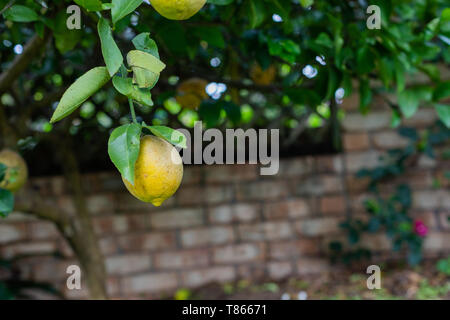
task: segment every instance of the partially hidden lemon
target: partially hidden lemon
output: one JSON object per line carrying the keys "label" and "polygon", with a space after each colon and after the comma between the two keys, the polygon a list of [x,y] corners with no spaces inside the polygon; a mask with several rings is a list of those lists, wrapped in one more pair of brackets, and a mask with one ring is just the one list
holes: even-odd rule
{"label": "partially hidden lemon", "polygon": [[258,85],[268,85],[272,84],[276,77],[277,73],[276,67],[274,65],[270,65],[267,69],[263,70],[259,64],[255,63],[256,64],[253,64],[250,70],[250,76],[254,83]]}
{"label": "partially hidden lemon", "polygon": [[141,137],[141,142],[139,155],[135,165],[135,180],[134,186],[122,176],[122,179],[126,187],[131,194],[141,201],[151,203],[155,206],[160,206],[166,200],[172,196],[177,190],[180,185],[183,175],[183,167],[182,160],[177,150],[168,142],[158,137],[149,135]]}
{"label": "partially hidden lemon", "polygon": [[166,18],[173,20],[185,20],[190,18],[203,8],[207,0],[151,0],[151,4],[157,12]]}
{"label": "partially hidden lemon", "polygon": [[8,149],[5,149],[0,152],[0,163],[6,165],[7,168],[6,173],[2,182],[0,182],[0,188],[8,190],[12,192],[16,192],[24,185],[27,180],[28,174],[28,169],[26,163],[19,153]]}
{"label": "partially hidden lemon", "polygon": [[207,95],[206,88],[208,84],[206,80],[198,78],[191,78],[180,83],[180,84],[177,88],[177,92],[176,99],[179,104],[184,108],[192,109],[194,110],[198,108],[204,100],[208,98],[208,93]]}

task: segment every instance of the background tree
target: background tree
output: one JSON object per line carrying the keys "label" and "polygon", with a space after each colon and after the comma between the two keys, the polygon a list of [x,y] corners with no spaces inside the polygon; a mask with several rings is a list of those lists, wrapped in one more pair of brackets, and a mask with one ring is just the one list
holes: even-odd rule
{"label": "background tree", "polygon": [[[87,275],[87,280],[92,298],[106,298],[103,261],[87,207],[80,172],[114,168],[107,154],[107,142],[111,129],[133,121],[126,97],[118,93],[110,82],[67,118],[53,126],[49,121],[64,92],[79,77],[94,67],[105,65],[98,33],[99,14],[112,21],[111,7],[136,2],[136,8],[114,24],[113,37],[123,55],[136,48],[132,41],[139,34],[148,32],[158,46],[160,59],[166,64],[158,83],[151,91],[153,106],[145,103],[136,105],[137,121],[155,125],[192,128],[195,120],[203,120],[207,127],[279,128],[284,154],[339,151],[340,147],[340,132],[339,121],[343,114],[339,107],[340,102],[355,91],[359,93],[361,112],[368,113],[375,96],[380,95],[392,109],[392,126],[399,126],[403,118],[412,117],[420,106],[434,108],[446,127],[450,126],[450,107],[445,102],[450,94],[450,82],[440,76],[440,71],[450,60],[450,11],[444,0],[331,1],[311,0],[210,0],[200,13],[185,21],[171,21],[161,16],[145,1],[75,1],[82,9],[82,29],[69,31],[66,26],[67,8],[72,1],[0,0],[0,67],[0,144],[4,147],[20,150],[26,158],[32,175],[62,173],[70,183],[76,210],[76,216],[53,211],[50,200],[30,194],[20,196],[15,208],[54,222],[72,247]],[[207,97],[192,89],[200,104],[198,109],[188,108],[181,103],[187,92],[179,89],[186,80],[199,77],[207,81]],[[378,5],[381,11],[381,29],[367,29],[368,4]]]}

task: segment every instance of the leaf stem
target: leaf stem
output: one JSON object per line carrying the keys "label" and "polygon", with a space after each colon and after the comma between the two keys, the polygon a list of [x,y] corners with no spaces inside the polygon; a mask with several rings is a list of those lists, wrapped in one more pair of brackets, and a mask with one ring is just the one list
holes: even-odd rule
{"label": "leaf stem", "polygon": [[130,109],[133,122],[136,123],[137,123],[137,122],[134,106],[133,102],[131,98],[128,98],[129,104]]}

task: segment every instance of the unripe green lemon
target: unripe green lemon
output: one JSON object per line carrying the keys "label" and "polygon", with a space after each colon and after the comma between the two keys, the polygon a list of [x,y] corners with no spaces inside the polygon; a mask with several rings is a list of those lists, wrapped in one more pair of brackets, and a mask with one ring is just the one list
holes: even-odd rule
{"label": "unripe green lemon", "polygon": [[14,151],[7,149],[0,151],[0,163],[6,165],[7,168],[5,176],[2,182],[0,182],[0,188],[8,190],[12,192],[16,192],[24,185],[27,180],[28,174],[28,169],[26,163],[19,153]]}

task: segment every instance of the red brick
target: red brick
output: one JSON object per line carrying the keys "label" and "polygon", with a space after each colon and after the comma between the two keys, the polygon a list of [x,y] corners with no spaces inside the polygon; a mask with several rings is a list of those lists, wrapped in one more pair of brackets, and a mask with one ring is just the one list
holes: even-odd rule
{"label": "red brick", "polygon": [[174,290],[177,286],[177,277],[175,273],[147,273],[149,274],[144,274],[126,277],[122,279],[122,288],[123,292],[127,295],[131,294],[146,293],[150,293],[166,291],[170,291]]}
{"label": "red brick", "polygon": [[438,161],[424,154],[421,154],[418,159],[417,164],[419,168],[435,168],[437,165]]}
{"label": "red brick", "polygon": [[9,258],[16,257],[20,255],[37,255],[54,254],[56,250],[56,246],[54,242],[49,242],[39,242],[25,243],[13,244],[9,245],[2,250],[3,254],[5,258]]}
{"label": "red brick", "polygon": [[329,260],[324,258],[325,259],[317,258],[300,258],[297,263],[297,272],[301,275],[318,274],[326,272],[330,270],[330,267]]}
{"label": "red brick", "polygon": [[380,132],[374,133],[372,135],[372,140],[376,148],[385,149],[403,148],[410,144],[410,140],[404,137],[399,135],[397,132],[393,131],[382,131],[384,132]]}
{"label": "red brick", "polygon": [[129,230],[128,220],[126,216],[109,216],[107,217],[94,217],[93,219],[94,229],[97,234],[101,235],[110,234],[123,233]]}
{"label": "red brick", "polygon": [[375,111],[364,115],[358,112],[352,113],[347,114],[342,122],[342,125],[345,131],[349,132],[354,131],[372,131],[382,129],[389,128],[391,119],[391,111]]}
{"label": "red brick", "polygon": [[361,235],[360,243],[361,247],[366,248],[372,251],[373,251],[391,250],[392,245],[390,239],[384,234],[369,234],[365,233]]}
{"label": "red brick", "polygon": [[63,210],[70,215],[75,215],[77,211],[75,206],[73,198],[70,196],[61,196],[57,198],[57,206]]}
{"label": "red brick", "polygon": [[442,252],[445,250],[449,251],[450,247],[450,233],[446,232],[430,232],[425,238],[424,242],[424,246],[425,252],[430,251],[435,251]]}
{"label": "red brick", "polygon": [[347,133],[343,135],[343,140],[344,150],[351,151],[356,151],[365,150],[369,148],[369,138],[367,133]]}
{"label": "red brick", "polygon": [[306,216],[310,214],[310,208],[308,204],[307,200],[299,198],[289,199],[284,201],[269,203],[266,204],[263,211],[264,215],[267,219],[281,219],[290,218],[294,219]]}
{"label": "red brick", "polygon": [[285,182],[281,181],[261,181],[257,182],[254,182],[243,184],[238,185],[238,191],[237,198],[240,200],[255,200],[262,199],[260,200],[278,199],[286,197],[289,193],[288,186]]}
{"label": "red brick", "polygon": [[223,205],[215,207],[209,209],[209,218],[210,222],[215,223],[224,223],[245,222],[249,222],[255,220],[258,216],[259,209],[259,205],[255,204],[231,204],[229,205]]}
{"label": "red brick", "polygon": [[198,184],[201,182],[204,168],[200,166],[192,165],[187,165],[189,166],[184,166],[184,170],[182,184],[183,186],[191,184]]}
{"label": "red brick", "polygon": [[0,224],[0,244],[3,244],[15,241],[22,240],[26,238],[26,228],[24,224],[19,224],[15,223],[17,224]]}
{"label": "red brick", "polygon": [[322,214],[330,214],[341,213],[345,213],[347,209],[346,207],[345,198],[342,196],[328,196],[320,199],[320,210]]}
{"label": "red brick", "polygon": [[196,226],[203,224],[204,219],[203,215],[203,211],[200,209],[175,209],[165,212],[155,213],[151,214],[150,219],[150,224],[152,228],[161,229],[171,229],[187,227]]}
{"label": "red brick", "polygon": [[312,173],[313,167],[313,159],[309,157],[301,157],[303,158],[285,159],[280,162],[279,174],[276,176],[285,177],[292,177],[301,176]]}
{"label": "red brick", "polygon": [[233,200],[234,198],[234,190],[233,186],[229,185],[221,185],[217,186],[208,186],[205,190],[206,192],[202,194],[204,198],[206,203],[211,204],[216,204],[220,203],[229,202]]}
{"label": "red brick", "polygon": [[428,191],[419,191],[413,192],[413,207],[420,209],[431,210],[435,209],[442,208],[450,209],[450,191],[444,190],[430,190]]}
{"label": "red brick", "polygon": [[329,156],[316,156],[314,160],[315,162],[315,166],[316,172],[321,173],[339,173],[343,171],[343,160],[342,155],[337,155],[331,156],[327,155]]}
{"label": "red brick", "polygon": [[124,191],[124,185],[119,173],[107,172],[102,172],[97,174],[97,180],[100,190],[108,192],[117,192]]}
{"label": "red brick", "polygon": [[61,195],[67,192],[67,186],[63,177],[52,177],[50,181],[52,192],[55,195]]}
{"label": "red brick", "polygon": [[419,127],[427,127],[433,124],[437,120],[437,116],[436,111],[432,108],[419,108],[415,114],[411,118],[405,119],[403,121],[403,125],[406,126],[418,128]]}
{"label": "red brick", "polygon": [[150,256],[145,254],[126,254],[124,255],[119,255],[107,257],[105,260],[105,264],[106,268],[108,274],[115,275],[124,275],[137,272],[144,271],[150,269],[151,263]]}
{"label": "red brick", "polygon": [[107,293],[109,298],[113,298],[114,296],[118,296],[120,292],[120,282],[118,278],[114,277],[108,277],[106,283],[106,287]]}
{"label": "red brick", "polygon": [[233,281],[236,277],[235,269],[230,266],[225,266],[221,267],[215,267],[203,269],[199,269],[194,271],[187,271],[182,273],[182,278],[183,286],[193,288],[217,282],[221,283]]}
{"label": "red brick", "polygon": [[236,266],[237,278],[240,279],[244,279],[252,282],[259,283],[265,280],[267,280],[267,269],[265,264],[259,263],[252,263],[248,264],[244,264]]}
{"label": "red brick", "polygon": [[[36,239],[40,240],[47,239],[53,239],[57,238],[61,235],[60,234],[54,223],[49,222],[36,222],[30,224],[30,235],[32,239]],[[1,230],[1,226],[0,225],[0,230]],[[0,232],[1,235],[1,231]]]}
{"label": "red brick", "polygon": [[126,214],[127,219],[128,223],[128,229],[131,231],[136,231],[145,230],[149,228],[149,215],[147,214]]}
{"label": "red brick", "polygon": [[355,111],[359,110],[360,103],[360,99],[359,94],[355,93],[354,93],[349,96],[343,99],[341,107],[343,110],[350,111]]}
{"label": "red brick", "polygon": [[94,194],[96,195],[91,195],[87,196],[86,201],[87,206],[89,209],[90,213],[94,214],[105,213],[109,213],[113,212],[115,208],[114,205],[114,199],[112,195],[108,194]]}
{"label": "red brick", "polygon": [[183,186],[177,191],[176,196],[177,205],[181,206],[188,205],[197,205],[201,204],[205,202],[205,188],[195,185],[186,186]]}
{"label": "red brick", "polygon": [[340,177],[336,175],[317,175],[315,176],[309,177],[303,180],[296,182],[296,188],[295,192],[299,195],[315,195],[317,196],[327,194],[334,194],[339,193],[343,191],[343,185],[342,181]]}
{"label": "red brick", "polygon": [[286,278],[292,274],[293,272],[292,264],[289,262],[270,262],[272,263],[268,263],[267,267],[270,279],[278,280]]}
{"label": "red brick", "polygon": [[214,249],[213,258],[214,262],[219,264],[228,263],[238,263],[252,261],[258,261],[263,259],[264,255],[264,247],[262,244],[258,244],[247,244],[231,245]]}
{"label": "red brick", "polygon": [[311,239],[305,238],[306,239],[292,240],[280,242],[271,242],[269,245],[269,254],[272,259],[289,259],[295,257],[303,256],[308,255],[314,255],[318,254],[320,249],[320,245],[319,240],[315,239]]}
{"label": "red brick", "polygon": [[73,264],[77,265],[80,264],[76,261],[61,261],[60,259],[53,257],[32,257],[33,275],[33,280],[43,282],[48,282],[58,280],[66,280],[68,276],[66,272],[68,266]]}
{"label": "red brick", "polygon": [[205,228],[200,228],[188,230],[183,230],[180,235],[181,241],[183,247],[190,247],[221,244],[231,242],[233,241],[234,237],[233,229],[230,227],[209,227]]}
{"label": "red brick", "polygon": [[242,225],[238,225],[239,238],[244,241],[253,241],[274,240],[285,239],[290,238],[293,234],[290,223],[282,221],[283,222],[268,222],[256,224]]}
{"label": "red brick", "polygon": [[363,168],[372,169],[382,164],[380,160],[381,153],[374,151],[368,151],[366,152],[354,152],[346,154],[345,159],[347,169],[349,173],[355,173]]}
{"label": "red brick", "polygon": [[207,184],[214,183],[226,183],[235,182],[256,180],[259,176],[258,169],[257,165],[248,164],[242,165],[237,164],[235,165],[210,165],[204,167],[205,176],[205,180]]}
{"label": "red brick", "polygon": [[174,269],[183,269],[191,267],[203,267],[208,265],[209,259],[207,250],[200,250],[190,250],[171,252],[167,252],[159,253],[155,254],[154,259],[155,263],[155,267],[163,270]]}
{"label": "red brick", "polygon": [[370,182],[370,178],[366,177],[357,177],[353,174],[346,177],[346,183],[347,191],[351,193],[359,193],[367,190]]}
{"label": "red brick", "polygon": [[117,246],[116,239],[113,235],[112,237],[107,237],[101,238],[99,239],[99,243],[100,251],[101,251],[103,255],[108,255],[113,254],[117,252]]}
{"label": "red brick", "polygon": [[157,250],[174,248],[176,243],[176,238],[174,232],[149,232],[151,233],[138,234],[134,234],[126,235],[118,237],[118,244],[121,250],[129,251],[152,250]]}
{"label": "red brick", "polygon": [[298,233],[302,235],[309,236],[314,236],[325,235],[330,233],[334,233],[340,231],[339,225],[342,221],[342,218],[335,218],[328,217],[324,218],[307,219],[295,222],[295,227]]}

